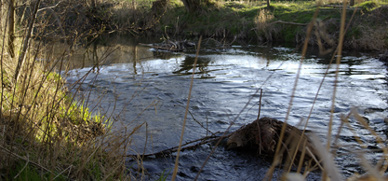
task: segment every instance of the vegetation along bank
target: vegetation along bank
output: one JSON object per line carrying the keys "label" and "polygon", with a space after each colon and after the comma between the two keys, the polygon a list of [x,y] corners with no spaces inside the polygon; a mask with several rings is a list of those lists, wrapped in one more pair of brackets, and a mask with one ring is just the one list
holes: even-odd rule
{"label": "vegetation along bank", "polygon": [[[318,10],[318,15],[314,22],[314,26],[309,43],[320,47],[321,53],[330,52],[338,43],[341,17],[342,2],[328,1],[277,1],[271,2],[268,7],[267,1],[199,1],[187,0],[127,1],[123,0],[115,1],[101,1],[91,0],[84,3],[77,3],[71,1],[62,1],[47,3],[46,6],[55,6],[50,8],[56,12],[55,14],[48,12],[40,16],[52,24],[50,33],[46,32],[44,36],[48,38],[55,34],[55,38],[60,37],[73,41],[77,38],[87,42],[102,35],[115,33],[128,34],[134,37],[142,37],[149,36],[170,39],[196,39],[200,35],[229,43],[237,42],[246,44],[263,43],[275,43],[301,44],[305,39],[308,25],[313,18],[314,13]],[[347,29],[344,41],[344,49],[369,50],[383,52],[388,46],[388,3],[384,1],[355,1],[351,6],[347,5],[346,22]],[[17,12],[22,12],[22,5]],[[60,24],[58,18],[63,19]]]}

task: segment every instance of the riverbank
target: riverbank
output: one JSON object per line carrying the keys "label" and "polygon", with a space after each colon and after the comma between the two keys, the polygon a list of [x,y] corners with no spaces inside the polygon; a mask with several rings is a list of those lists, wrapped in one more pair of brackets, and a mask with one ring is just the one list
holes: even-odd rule
{"label": "riverbank", "polygon": [[[0,82],[2,86],[0,100],[1,104],[0,111],[0,180],[115,180],[119,179],[126,180],[130,175],[126,170],[123,156],[128,142],[128,138],[111,132],[111,118],[88,107],[88,99],[78,99],[77,94],[78,86],[74,85],[68,85],[64,79],[59,73],[67,68],[66,63],[71,59],[71,55],[78,46],[73,42],[69,42],[67,38],[60,37],[55,41],[66,40],[68,44],[62,44],[61,53],[57,54],[51,44],[36,40],[46,39],[47,31],[55,35],[55,26],[41,21],[43,16],[48,14],[42,14],[45,8],[37,10],[40,1],[36,1],[24,8],[24,12],[20,14],[19,9],[12,13],[13,8],[8,8],[11,4],[1,4],[0,9],[1,16],[6,18],[1,19],[0,29],[5,30],[0,32],[1,37],[0,42],[2,46],[0,55],[1,67]],[[29,17],[38,17],[24,22],[22,17],[12,18],[6,14],[21,15],[31,13],[31,9],[36,13]],[[67,29],[63,26],[58,26],[58,30],[65,34]],[[62,22],[59,18],[56,24],[65,25],[66,21]],[[83,83],[80,79],[78,83]]]}
{"label": "riverbank", "polygon": [[[318,7],[317,2],[273,2],[269,9],[264,2],[229,2],[219,1],[194,12],[187,13],[184,4],[180,1],[175,0],[167,1],[159,0],[157,1],[120,1],[113,3],[102,2],[95,4],[79,4],[75,7],[69,2],[59,3],[55,9],[60,11],[66,18],[61,27],[57,26],[56,19],[51,17],[52,30],[57,38],[61,37],[70,41],[79,40],[87,43],[104,34],[128,34],[134,37],[143,37],[147,36],[158,37],[165,39],[197,39],[201,35],[205,38],[213,38],[227,43],[252,44],[274,43],[297,44],[302,44],[306,38],[307,26],[311,21],[315,12],[319,10],[313,29],[312,36],[309,40],[309,44],[313,46],[319,46],[321,53],[331,52],[338,44],[342,4],[323,4]],[[346,19],[347,29],[344,41],[344,49],[384,52],[388,46],[388,25],[387,18],[388,7],[386,2],[366,1],[347,8]]]}
{"label": "riverbank", "polygon": [[[282,42],[290,44],[300,44],[304,42],[307,31],[307,26],[313,18],[313,15],[318,7],[315,2],[280,2],[272,3],[270,10],[263,4],[252,5],[235,2],[229,2],[220,4],[212,9],[202,11],[196,14],[187,14],[182,6],[176,5],[170,8],[166,15],[161,19],[161,23],[158,29],[164,29],[166,32],[158,31],[161,34],[167,34],[171,37],[175,36],[192,37],[200,35],[221,39],[236,40],[243,42],[256,43]],[[346,16],[348,27],[344,42],[344,49],[351,49],[381,51],[387,49],[388,45],[388,34],[386,31],[388,24],[386,15],[388,11],[388,6],[379,4],[375,2],[367,1],[349,8],[348,7]],[[339,29],[341,17],[341,6],[327,5],[320,6],[318,14],[309,43],[314,46],[320,46],[323,51],[336,47],[339,37]]]}

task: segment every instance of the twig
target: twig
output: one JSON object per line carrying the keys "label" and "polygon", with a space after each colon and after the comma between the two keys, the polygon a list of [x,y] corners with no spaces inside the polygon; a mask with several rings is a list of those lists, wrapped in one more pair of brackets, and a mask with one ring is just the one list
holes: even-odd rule
{"label": "twig", "polygon": [[14,178],[15,179],[22,173],[27,166],[30,160],[29,161],[29,156],[27,152],[27,160],[25,165]]}
{"label": "twig", "polygon": [[193,114],[192,114],[190,110],[188,110],[188,112],[191,116],[193,120],[197,123],[203,128],[208,132],[206,133],[210,132],[213,136],[214,133],[211,131],[196,119],[195,118]]}
{"label": "twig", "polygon": [[259,109],[257,119],[260,119],[261,109],[262,93],[262,89],[260,89],[260,94],[259,105]]}
{"label": "twig", "polygon": [[64,170],[57,174],[53,179],[54,180],[61,175],[63,175],[64,172],[69,169],[72,170],[70,169],[74,166],[72,165],[71,165]]}
{"label": "twig", "polygon": [[65,1],[61,1],[56,4],[55,5],[42,8],[38,9],[37,12],[38,12],[48,9],[53,9],[57,7],[60,3],[64,2]]}

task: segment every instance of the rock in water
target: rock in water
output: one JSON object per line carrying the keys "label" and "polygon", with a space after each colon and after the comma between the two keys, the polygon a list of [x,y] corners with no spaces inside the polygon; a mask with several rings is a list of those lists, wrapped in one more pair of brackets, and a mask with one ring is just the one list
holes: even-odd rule
{"label": "rock in water", "polygon": [[[266,155],[270,157],[274,157],[275,155],[277,145],[278,145],[282,127],[284,123],[278,120],[270,118],[264,117],[265,118],[258,119],[247,125],[242,127],[233,133],[228,139],[227,143],[228,149],[240,149],[246,151],[252,151],[257,154],[262,155]],[[318,158],[315,150],[312,144],[306,135],[300,130],[288,124],[286,124],[283,140],[281,142],[281,150],[279,155],[282,157],[282,160],[289,164],[292,159],[294,164],[298,165],[299,158],[304,158],[304,162],[312,160],[314,164],[316,163],[313,158]],[[295,160],[293,158],[295,154]]]}

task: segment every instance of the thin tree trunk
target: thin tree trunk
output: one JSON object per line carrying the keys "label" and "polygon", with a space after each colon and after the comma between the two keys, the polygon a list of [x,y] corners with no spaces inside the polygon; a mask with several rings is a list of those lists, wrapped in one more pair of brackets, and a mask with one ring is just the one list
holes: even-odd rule
{"label": "thin tree trunk", "polygon": [[350,0],[350,6],[354,6],[355,2],[354,0]]}
{"label": "thin tree trunk", "polygon": [[267,0],[267,9],[271,8],[270,7],[270,0]]}
{"label": "thin tree trunk", "polygon": [[2,30],[3,20],[2,16],[3,14],[2,15],[3,11],[3,0],[0,0],[0,30]]}
{"label": "thin tree trunk", "polygon": [[15,54],[14,53],[14,41],[15,37],[14,33],[15,21],[14,14],[15,16],[15,11],[14,0],[9,0],[8,9],[8,44],[8,51],[11,58],[14,58]]}
{"label": "thin tree trunk", "polygon": [[24,40],[22,50],[19,56],[17,66],[15,71],[14,78],[14,79],[16,83],[19,76],[20,70],[24,62],[26,55],[28,47],[29,47],[31,35],[32,34],[33,26],[39,6],[41,1],[39,0],[37,0],[32,13],[30,21],[28,25],[28,27]]}

